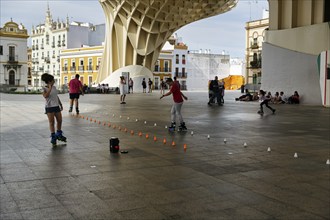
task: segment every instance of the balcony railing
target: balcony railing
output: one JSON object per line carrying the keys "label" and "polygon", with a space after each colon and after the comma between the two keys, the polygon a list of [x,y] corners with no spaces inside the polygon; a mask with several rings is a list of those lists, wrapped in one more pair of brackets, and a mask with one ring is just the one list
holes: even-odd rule
{"label": "balcony railing", "polygon": [[18,55],[8,55],[7,58],[9,59],[7,59],[9,63],[14,63],[18,62]]}
{"label": "balcony railing", "polygon": [[261,59],[257,59],[259,60],[254,60],[250,62],[250,68],[254,69],[259,68],[261,68]]}
{"label": "balcony railing", "polygon": [[167,67],[163,67],[157,68],[155,66],[155,72],[171,72],[171,68]]}
{"label": "balcony railing", "polygon": [[186,78],[187,77],[187,73],[185,72],[179,72],[175,73],[175,76],[178,78]]}
{"label": "balcony railing", "polygon": [[44,49],[44,45],[42,43],[40,48],[43,49]]}
{"label": "balcony railing", "polygon": [[78,70],[80,71],[84,71],[84,66],[78,66]]}
{"label": "balcony railing", "polygon": [[66,66],[62,67],[62,71],[65,72],[69,71],[68,70],[68,68],[69,67]]}
{"label": "balcony railing", "polygon": [[87,68],[88,71],[93,71],[93,66],[92,65],[88,65]]}
{"label": "balcony railing", "polygon": [[50,63],[50,57],[45,57],[45,61],[46,63]]}
{"label": "balcony railing", "polygon": [[75,66],[71,66],[70,69],[70,71],[76,71],[76,67]]}
{"label": "balcony railing", "polygon": [[39,49],[38,45],[35,45],[35,49],[38,50]]}
{"label": "balcony railing", "polygon": [[52,48],[55,48],[55,43],[52,43]]}
{"label": "balcony railing", "polygon": [[255,43],[251,45],[251,49],[258,49],[259,47],[257,43]]}

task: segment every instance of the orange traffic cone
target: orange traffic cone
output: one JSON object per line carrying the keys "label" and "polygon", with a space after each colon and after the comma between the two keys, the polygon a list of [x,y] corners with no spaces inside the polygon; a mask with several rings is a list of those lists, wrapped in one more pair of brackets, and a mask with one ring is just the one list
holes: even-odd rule
{"label": "orange traffic cone", "polygon": [[183,145],[184,151],[185,153],[187,149],[187,145],[185,144]]}
{"label": "orange traffic cone", "polygon": [[166,138],[163,139],[163,144],[166,144]]}
{"label": "orange traffic cone", "polygon": [[132,134],[130,135],[134,135],[134,131],[132,129],[130,133]]}
{"label": "orange traffic cone", "polygon": [[155,135],[154,137],[154,141],[157,141],[157,139]]}
{"label": "orange traffic cone", "polygon": [[176,145],[174,141],[172,141],[172,147],[176,147],[174,146]]}
{"label": "orange traffic cone", "polygon": [[147,135],[146,133],[146,139],[150,138],[149,137],[148,133]]}

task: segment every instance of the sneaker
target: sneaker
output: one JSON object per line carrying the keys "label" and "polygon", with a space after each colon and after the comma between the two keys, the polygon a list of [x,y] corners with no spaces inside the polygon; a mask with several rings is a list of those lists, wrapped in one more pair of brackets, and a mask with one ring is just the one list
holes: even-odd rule
{"label": "sneaker", "polygon": [[276,111],[276,110],[277,109],[273,109],[272,111],[274,115]]}
{"label": "sneaker", "polygon": [[72,107],[69,108],[69,113],[73,112],[72,111]]}
{"label": "sneaker", "polygon": [[79,114],[79,110],[80,109],[76,108],[76,113]]}

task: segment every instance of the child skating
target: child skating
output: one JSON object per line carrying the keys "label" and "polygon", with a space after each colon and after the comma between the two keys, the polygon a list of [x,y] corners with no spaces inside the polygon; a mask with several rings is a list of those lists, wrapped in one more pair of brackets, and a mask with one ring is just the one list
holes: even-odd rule
{"label": "child skating", "polygon": [[188,98],[181,92],[180,87],[178,83],[174,83],[172,79],[170,78],[166,80],[166,82],[170,87],[170,91],[161,96],[160,99],[161,99],[166,96],[173,95],[173,100],[174,102],[172,106],[171,113],[171,126],[169,127],[169,131],[175,131],[176,125],[176,115],[178,115],[180,123],[179,130],[180,131],[186,131],[187,129],[183,120],[181,113],[181,108],[183,104],[183,99],[187,100]]}
{"label": "child skating", "polygon": [[268,103],[270,100],[271,102],[271,97],[266,96],[266,92],[262,90],[260,90],[259,93],[259,102],[261,102],[260,105],[260,110],[256,113],[263,115],[264,113],[263,109],[263,105],[264,105],[271,110],[274,115],[276,110],[269,106]]}
{"label": "child skating", "polygon": [[[62,104],[58,96],[58,92],[55,86],[54,85],[54,77],[51,75],[46,73],[41,76],[42,82],[43,80],[46,84],[46,85],[43,89],[43,96],[46,100],[45,108],[45,112],[47,115],[49,123],[49,126],[51,134],[51,140],[50,142],[52,143],[53,147],[56,146],[57,140],[61,141],[66,142],[66,137],[63,136],[63,133],[61,129],[62,123],[62,116],[61,112],[63,108]],[[55,134],[55,118],[56,120],[56,126],[57,130]]]}

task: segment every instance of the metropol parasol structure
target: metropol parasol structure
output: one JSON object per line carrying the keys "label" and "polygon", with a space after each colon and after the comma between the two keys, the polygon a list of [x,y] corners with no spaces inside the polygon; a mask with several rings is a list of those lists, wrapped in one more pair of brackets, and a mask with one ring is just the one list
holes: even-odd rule
{"label": "metropol parasol structure", "polygon": [[[304,1],[288,0],[268,0],[269,6],[269,28],[266,29],[262,48],[262,68],[261,89],[269,91],[284,91],[286,95],[292,93],[293,89],[304,92],[303,98],[305,103],[312,104],[330,106],[330,80],[330,48],[330,0],[308,0]],[[162,48],[170,36],[180,28],[195,21],[225,13],[234,8],[239,0],[99,0],[106,16],[106,29],[105,44],[102,61],[96,82],[107,83],[111,86],[118,86],[120,74],[127,73],[135,81],[134,85],[141,85],[142,78],[154,78],[151,70],[156,62]]]}
{"label": "metropol parasol structure", "polygon": [[195,21],[227,12],[237,5],[238,0],[100,0],[106,19],[106,34],[105,45],[102,62],[100,68],[97,81],[107,83],[111,86],[112,82],[118,84],[119,77],[122,72],[129,72],[135,83],[139,85],[143,78],[152,78],[152,72],[150,71],[157,60],[162,48],[170,36],[177,30],[186,25]]}

